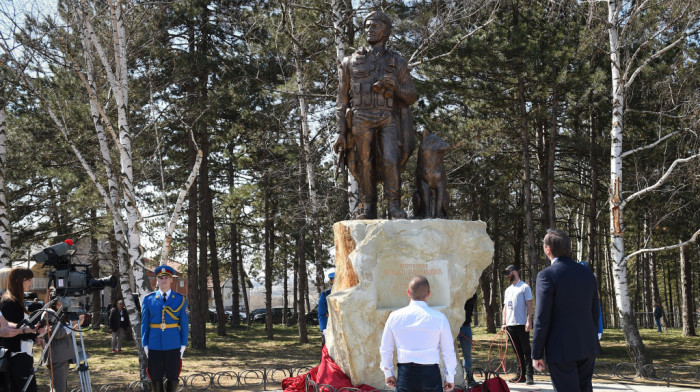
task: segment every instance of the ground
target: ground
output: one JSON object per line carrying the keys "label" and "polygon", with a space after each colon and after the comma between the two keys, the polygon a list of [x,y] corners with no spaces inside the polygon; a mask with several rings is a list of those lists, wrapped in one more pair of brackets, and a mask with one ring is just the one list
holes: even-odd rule
{"label": "ground", "polygon": [[[250,327],[229,327],[225,337],[216,337],[216,327],[207,323],[207,348],[199,350],[188,348],[184,355],[182,376],[203,372],[217,373],[234,370],[291,367],[303,368],[316,366],[320,358],[320,333],[317,326],[309,326],[309,343],[303,344],[298,343],[298,330],[294,327],[275,326],[273,340],[267,340],[263,325],[256,324]],[[112,354],[110,349],[111,335],[103,330],[93,330],[83,333],[86,349],[90,356],[89,371],[93,386],[112,383],[129,383],[138,380],[138,359],[133,341],[125,341],[122,353]],[[656,365],[687,365],[700,366],[700,337],[682,337],[680,330],[668,330],[662,334],[650,329],[640,331],[650,356]],[[603,352],[598,361],[615,364],[629,361],[621,330],[605,330],[602,341]],[[491,344],[495,335],[487,333],[485,329],[476,327],[474,331],[475,348],[473,354],[476,366],[487,361]],[[37,376],[40,391],[47,391],[48,373],[45,367],[40,367]],[[69,375],[69,386],[78,386],[78,378],[72,371]],[[495,348],[490,357],[495,358],[497,352]],[[279,388],[278,384],[267,389]]]}

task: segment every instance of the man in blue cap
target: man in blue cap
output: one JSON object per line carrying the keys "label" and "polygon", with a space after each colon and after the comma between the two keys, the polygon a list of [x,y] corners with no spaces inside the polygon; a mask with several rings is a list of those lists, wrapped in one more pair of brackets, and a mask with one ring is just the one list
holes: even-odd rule
{"label": "man in blue cap", "polygon": [[329,315],[327,301],[327,297],[331,292],[335,274],[333,271],[328,276],[331,287],[321,293],[319,298],[318,305],[318,316],[319,326],[322,333],[322,345],[325,345],[325,332],[327,325]]}
{"label": "man in blue cap", "polygon": [[[187,345],[189,321],[187,310],[187,302],[184,296],[171,290],[173,277],[177,277],[173,268],[166,265],[161,265],[154,270],[158,284],[158,289],[144,298],[142,306],[141,333],[143,346],[148,358],[148,364],[147,371],[151,379],[153,392],[174,392],[178,390],[180,372],[182,363],[181,359]],[[167,379],[166,386],[162,385],[164,375]]]}

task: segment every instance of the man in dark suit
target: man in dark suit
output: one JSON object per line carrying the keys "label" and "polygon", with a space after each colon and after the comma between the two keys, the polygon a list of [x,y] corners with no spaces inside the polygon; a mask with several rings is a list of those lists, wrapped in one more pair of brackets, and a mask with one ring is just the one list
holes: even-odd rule
{"label": "man in dark suit", "polygon": [[553,264],[538,274],[536,284],[536,304],[532,350],[533,366],[539,371],[544,370],[545,357],[548,365],[555,392],[591,392],[595,357],[601,352],[597,334],[597,326],[599,314],[596,280],[590,269],[575,262],[571,257],[571,241],[567,234],[559,230],[549,229],[544,239],[544,252]]}
{"label": "man in dark suit", "polygon": [[112,309],[109,318],[109,328],[112,335],[111,352],[113,353],[117,352],[121,353],[121,349],[122,343],[126,329],[129,327],[129,320],[127,312],[124,308],[124,304],[122,300],[117,301],[117,307]]}

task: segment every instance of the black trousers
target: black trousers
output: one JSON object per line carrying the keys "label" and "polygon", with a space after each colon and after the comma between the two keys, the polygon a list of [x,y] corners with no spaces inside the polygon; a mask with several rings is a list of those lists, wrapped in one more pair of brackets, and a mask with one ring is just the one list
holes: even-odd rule
{"label": "black trousers", "polygon": [[[33,357],[25,353],[20,353],[10,357],[10,367],[9,371],[11,388],[11,392],[18,392],[22,391],[29,376],[33,375]],[[36,377],[33,377],[26,390],[28,392],[36,392],[37,390]],[[7,355],[10,356],[9,352]]]}
{"label": "black trousers", "polygon": [[510,340],[512,345],[518,356],[519,368],[519,374],[518,379],[523,380],[527,374],[527,377],[532,378],[534,374],[534,370],[531,358],[531,349],[529,332],[525,332],[525,325],[516,325],[512,326],[507,326],[507,330],[509,333],[511,338]]}
{"label": "black trousers", "polygon": [[148,357],[148,367],[147,372],[152,381],[162,381],[164,376],[169,380],[178,380],[181,369],[181,355],[179,347],[178,349],[166,350],[149,350]]}
{"label": "black trousers", "polygon": [[410,363],[397,363],[397,381],[396,392],[443,392],[443,385],[440,370],[438,364],[429,365]]}
{"label": "black trousers", "polygon": [[554,391],[563,392],[592,392],[592,379],[594,368],[595,358],[591,357],[577,361],[569,362],[547,362],[554,389]]}

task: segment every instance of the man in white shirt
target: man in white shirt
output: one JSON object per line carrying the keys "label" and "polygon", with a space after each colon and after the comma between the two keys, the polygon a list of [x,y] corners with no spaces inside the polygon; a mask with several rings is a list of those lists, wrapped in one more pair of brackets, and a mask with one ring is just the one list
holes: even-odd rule
{"label": "man in white shirt", "polygon": [[[449,391],[454,388],[454,378],[457,363],[453,340],[447,318],[441,313],[430,308],[425,301],[430,295],[430,284],[424,276],[416,276],[410,281],[407,292],[411,300],[409,305],[391,313],[385,325],[380,346],[381,361],[380,366],[386,377],[386,385],[393,388],[398,392],[434,392]],[[393,363],[394,346],[397,350],[398,374],[394,376]],[[441,352],[443,357],[445,380],[443,385],[439,365]]]}
{"label": "man in white shirt", "polygon": [[509,382],[521,382],[525,381],[527,385],[533,385],[534,369],[532,365],[530,339],[529,332],[532,328],[533,300],[531,289],[528,285],[519,278],[519,269],[514,265],[509,265],[503,272],[508,278],[511,284],[506,290],[504,296],[504,305],[502,313],[502,324],[501,329],[508,331],[512,345],[517,354],[519,369],[518,375],[514,378]]}

